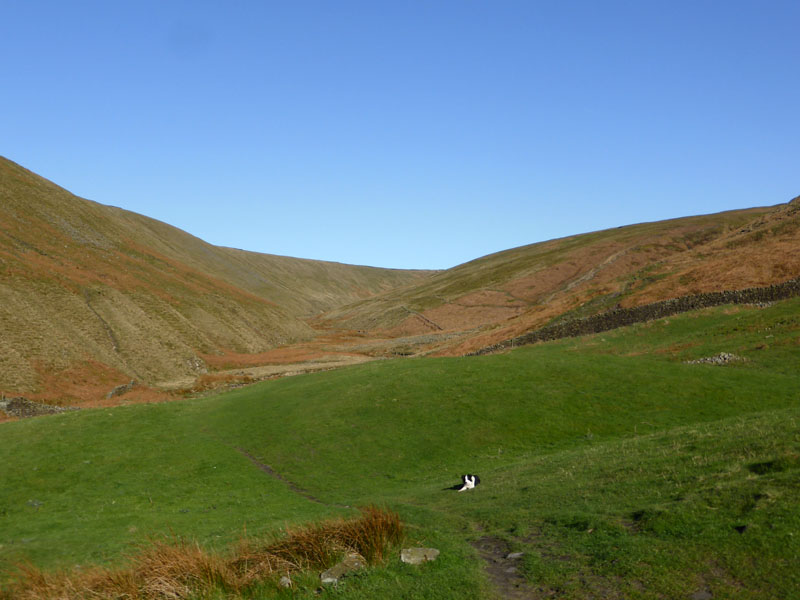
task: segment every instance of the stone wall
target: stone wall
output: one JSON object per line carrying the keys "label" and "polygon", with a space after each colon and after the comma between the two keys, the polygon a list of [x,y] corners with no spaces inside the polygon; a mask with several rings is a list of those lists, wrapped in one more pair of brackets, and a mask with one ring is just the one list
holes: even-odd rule
{"label": "stone wall", "polygon": [[800,277],[780,284],[736,290],[705,293],[680,297],[631,308],[619,308],[581,319],[557,323],[481,349],[467,355],[481,355],[517,346],[569,337],[574,337],[596,333],[694,310],[728,304],[756,304],[772,302],[800,295]]}
{"label": "stone wall", "polygon": [[10,398],[2,397],[0,400],[0,409],[9,416],[19,418],[26,418],[50,414],[54,414],[78,409],[74,407],[61,407],[34,402],[21,397]]}

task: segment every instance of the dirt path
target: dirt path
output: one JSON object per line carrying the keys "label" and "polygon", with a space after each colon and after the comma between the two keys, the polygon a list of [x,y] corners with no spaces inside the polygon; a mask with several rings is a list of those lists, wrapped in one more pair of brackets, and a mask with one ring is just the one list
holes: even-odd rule
{"label": "dirt path", "polygon": [[425,324],[431,327],[435,330],[443,331],[442,327],[427,317],[420,313],[416,311],[412,310],[405,306],[400,307],[405,310],[410,314],[417,317]]}
{"label": "dirt path", "polygon": [[290,490],[312,502],[326,506],[342,508],[352,508],[351,506],[334,503],[326,502],[318,498],[285,477],[268,465],[259,461],[257,458],[247,451],[241,448],[233,446],[229,446],[246,458],[264,473],[277,480],[285,484]]}
{"label": "dirt path", "polygon": [[496,592],[497,598],[512,600],[535,600],[547,597],[528,584],[524,576],[521,572],[519,563],[521,555],[517,556],[513,555],[507,542],[497,537],[485,536],[471,543],[486,564],[485,570]]}
{"label": "dirt path", "polygon": [[243,448],[229,444],[204,427],[201,432],[224,446],[234,450],[247,459],[262,472],[287,486],[290,490],[308,500],[321,505],[342,508],[352,508],[351,506],[328,502],[323,501],[284,476],[270,466],[262,462],[252,454]]}
{"label": "dirt path", "polygon": [[[292,363],[260,365],[214,371],[210,374],[219,378],[223,378],[227,375],[249,377],[256,381],[275,378],[292,376],[330,370],[377,360],[375,357],[355,355],[332,355],[323,359]],[[193,376],[185,376],[178,379],[160,382],[154,385],[159,389],[169,391],[190,389],[194,384],[197,378]]]}

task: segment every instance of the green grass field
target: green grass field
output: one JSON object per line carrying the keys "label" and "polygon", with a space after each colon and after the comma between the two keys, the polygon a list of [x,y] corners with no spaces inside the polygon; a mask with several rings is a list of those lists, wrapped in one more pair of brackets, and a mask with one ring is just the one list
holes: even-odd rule
{"label": "green grass field", "polygon": [[[800,298],[766,307],[719,307],[592,336],[524,347],[509,353],[482,357],[379,361],[345,369],[266,382],[216,396],[165,404],[86,411],[3,424],[0,428],[0,557],[7,585],[16,563],[25,559],[47,570],[123,564],[136,547],[155,536],[182,536],[222,552],[241,537],[276,536],[284,527],[357,514],[355,507],[373,504],[397,510],[406,525],[407,545],[433,545],[443,552],[437,561],[418,567],[403,565],[397,557],[324,591],[325,596],[348,598],[486,598],[521,584],[529,597],[688,598],[703,591],[717,598],[800,598]],[[505,581],[487,572],[476,546],[523,552]],[[479,472],[483,484],[469,494],[442,491],[466,472]],[[720,366],[684,362],[728,351],[744,359]],[[292,593],[312,597],[318,584],[309,574]],[[280,596],[274,586],[265,586],[253,598]],[[256,462],[269,466],[281,479],[267,473]]]}

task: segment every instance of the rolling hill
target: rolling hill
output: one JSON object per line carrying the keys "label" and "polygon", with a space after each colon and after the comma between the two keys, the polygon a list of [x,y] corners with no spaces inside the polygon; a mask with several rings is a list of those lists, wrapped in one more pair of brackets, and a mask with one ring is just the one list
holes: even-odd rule
{"label": "rolling hill", "polygon": [[589,316],[616,307],[630,307],[690,294],[772,285],[800,275],[800,197],[787,204],[633,225],[542,242],[493,254],[433,275],[417,284],[329,311],[320,325],[328,328],[346,327],[379,331],[388,336],[401,337],[409,352],[461,355],[559,320]]}
{"label": "rolling hill", "polygon": [[82,199],[6,159],[0,159],[0,345],[0,390],[9,395],[70,402],[102,397],[115,385],[134,379],[145,385],[180,377],[193,377],[206,371],[205,357],[229,352],[258,353],[278,346],[313,338],[315,333],[301,318],[412,281],[429,273],[374,268],[259,254],[214,246],[166,224],[125,210]]}
{"label": "rolling hill", "polygon": [[382,269],[262,254],[211,245],[169,225],[128,211],[84,200],[5,159],[0,161],[0,341],[6,350],[0,357],[0,392],[66,404],[102,399],[113,387],[133,379],[148,386],[126,396],[126,401],[144,401],[174,387],[188,389],[208,372],[221,381],[258,379],[387,357],[418,355],[463,355],[559,321],[587,317],[618,307],[632,307],[689,294],[776,284],[800,276],[800,198],[785,204],[631,225],[537,243],[497,253],[439,272]]}

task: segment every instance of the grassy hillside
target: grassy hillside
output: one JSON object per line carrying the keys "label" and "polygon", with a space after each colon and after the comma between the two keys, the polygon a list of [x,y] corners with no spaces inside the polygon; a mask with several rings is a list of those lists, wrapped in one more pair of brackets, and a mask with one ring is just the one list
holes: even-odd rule
{"label": "grassy hillside", "polygon": [[800,274],[800,199],[787,204],[627,226],[533,244],[484,257],[435,275],[411,287],[336,309],[327,314],[328,325],[381,330],[396,336],[420,335],[418,351],[463,354],[542,326],[556,318],[587,316],[617,306],[634,306],[687,294],[767,285],[782,282]]}
{"label": "grassy hillside", "polygon": [[[267,382],[217,396],[167,404],[120,407],[1,424],[0,559],[6,564],[26,558],[49,570],[93,563],[120,564],[133,546],[155,533],[173,532],[219,549],[241,535],[259,536],[289,524],[354,513],[350,507],[375,503],[396,509],[407,524],[407,545],[433,545],[443,550],[441,560],[413,569],[393,557],[384,566],[346,581],[326,595],[355,598],[539,597],[675,598],[710,592],[714,598],[790,598],[800,585],[794,562],[800,550],[799,528],[800,474],[800,299],[764,307],[719,307],[589,337],[536,345],[495,356],[382,361],[340,370]],[[441,490],[467,471],[480,473],[483,484],[464,495]],[[721,366],[686,361],[731,352],[739,358]],[[307,578],[293,594],[312,597],[317,584]],[[252,597],[272,597],[273,584]],[[512,550],[523,553],[517,560],[504,558]]]}
{"label": "grassy hillside", "polygon": [[255,254],[213,246],[175,228],[140,215],[82,199],[7,160],[0,158],[0,345],[0,392],[67,402],[103,397],[113,386],[134,379],[144,384],[182,377],[191,379],[205,370],[203,356],[225,352],[258,353],[274,347],[312,338],[315,332],[299,318],[418,279],[424,273],[370,268]]}

